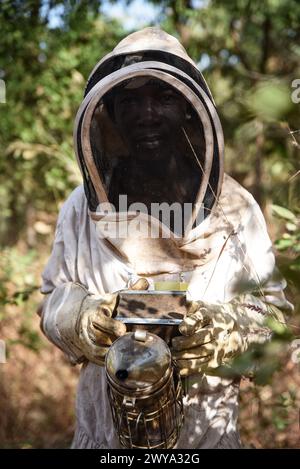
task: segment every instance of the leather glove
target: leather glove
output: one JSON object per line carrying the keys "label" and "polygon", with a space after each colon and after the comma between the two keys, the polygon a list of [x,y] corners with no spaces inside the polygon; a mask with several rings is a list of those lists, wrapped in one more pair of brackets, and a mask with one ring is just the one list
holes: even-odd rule
{"label": "leather glove", "polygon": [[115,339],[126,333],[126,326],[121,322],[113,319],[116,313],[118,298],[118,294],[105,294],[98,296],[90,295],[83,285],[70,282],[57,287],[46,299],[43,306],[41,322],[42,330],[49,339],[65,352],[73,364],[80,363],[86,360],[86,359],[98,365],[104,365],[105,357],[109,347]]}
{"label": "leather glove", "polygon": [[94,299],[88,296],[84,300],[81,307],[80,312],[75,328],[78,340],[78,345],[86,359],[103,367],[105,360],[105,356],[111,344],[119,337],[126,333],[126,326],[121,322],[113,319],[113,315],[115,315],[118,298],[117,294],[106,294],[100,299]]}
{"label": "leather glove", "polygon": [[136,280],[137,281],[131,282],[129,284],[128,289],[133,290],[148,290],[149,286],[150,286],[149,282],[146,278],[142,277],[141,277]]}
{"label": "leather glove", "polygon": [[[105,356],[111,344],[119,337],[126,333],[126,325],[112,318],[117,314],[118,294],[106,294],[100,300],[87,296],[84,300],[81,307],[81,311],[75,328],[80,342],[80,347],[85,357],[90,361],[103,366],[105,361]],[[145,290],[149,287],[149,283],[146,278],[140,278],[130,284],[131,290]]]}
{"label": "leather glove", "polygon": [[186,317],[179,326],[179,330],[182,335],[172,339],[172,354],[178,364],[181,376],[186,376],[216,368],[231,361],[234,357],[246,351],[251,343],[263,343],[271,337],[271,330],[264,325],[266,317],[272,315],[279,321],[284,322],[284,318],[280,310],[272,306],[271,312],[264,303],[252,295],[248,294],[238,297],[229,303],[221,304],[211,304],[200,301],[190,303],[188,309]]}

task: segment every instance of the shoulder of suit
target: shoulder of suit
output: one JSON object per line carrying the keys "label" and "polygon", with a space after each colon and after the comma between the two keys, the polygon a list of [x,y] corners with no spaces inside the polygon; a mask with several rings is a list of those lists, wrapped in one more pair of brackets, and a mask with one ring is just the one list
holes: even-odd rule
{"label": "shoulder of suit", "polygon": [[226,173],[225,172],[221,192],[219,198],[220,203],[230,204],[233,202],[242,206],[257,205],[257,203],[254,198],[252,194],[233,178]]}
{"label": "shoulder of suit", "polygon": [[77,215],[81,214],[84,211],[88,210],[87,204],[87,200],[85,194],[83,184],[75,188],[63,204],[60,210],[59,218],[62,219],[70,215],[75,213]]}
{"label": "shoulder of suit", "polygon": [[80,205],[86,201],[86,197],[85,195],[84,188],[83,184],[78,186],[72,191],[67,200],[68,203],[68,201],[74,206]]}
{"label": "shoulder of suit", "polygon": [[237,226],[241,223],[246,223],[249,217],[255,213],[260,212],[259,206],[250,192],[228,174],[224,174],[224,177],[221,191],[214,214],[216,218],[226,218],[228,222],[232,223],[234,227]]}

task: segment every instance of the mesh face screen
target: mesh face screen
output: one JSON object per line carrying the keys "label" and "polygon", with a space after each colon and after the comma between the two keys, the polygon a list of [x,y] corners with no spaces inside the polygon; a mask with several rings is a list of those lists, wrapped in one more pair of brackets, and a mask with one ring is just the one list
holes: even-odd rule
{"label": "mesh face screen", "polygon": [[[125,71],[125,78],[100,98],[95,108],[89,126],[89,141],[92,159],[108,201],[113,204],[116,211],[128,211],[133,203],[143,204],[148,212],[152,204],[179,204],[180,208],[190,205],[188,213],[192,212],[194,202],[199,200],[199,189],[203,180],[208,177],[208,184],[204,184],[205,190],[201,192],[202,209],[200,218],[194,221],[193,228],[209,215],[215,203],[220,183],[220,154],[222,143],[220,145],[220,129],[215,124],[213,115],[215,110],[205,83],[191,64],[171,54],[158,51],[151,51],[146,53],[118,56],[113,58],[99,66],[90,78],[86,90],[87,94],[107,74],[120,70]],[[207,146],[207,134],[199,113],[182,93],[168,82],[151,76],[151,70],[160,70],[169,62],[173,63],[166,73],[189,88],[201,102],[210,122],[210,152],[211,163],[208,170],[206,166]],[[77,153],[83,176],[86,196],[90,210],[94,212],[99,208],[99,197],[94,187],[82,147],[81,133],[85,110],[83,108],[77,127]],[[145,75],[129,79],[126,67],[141,61]],[[149,79],[147,75],[147,62],[154,59],[161,61],[149,65]],[[184,214],[181,223],[181,230],[185,228],[187,221]],[[175,226],[172,216],[168,226],[174,232]],[[180,66],[184,73],[173,65]],[[161,215],[159,211],[157,217],[161,220]]]}

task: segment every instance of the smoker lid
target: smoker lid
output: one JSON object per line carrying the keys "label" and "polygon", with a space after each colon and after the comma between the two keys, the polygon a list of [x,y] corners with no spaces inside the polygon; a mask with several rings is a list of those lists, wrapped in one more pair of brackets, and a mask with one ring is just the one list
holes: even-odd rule
{"label": "smoker lid", "polygon": [[161,382],[161,386],[167,380],[170,374],[171,366],[171,353],[166,343],[159,337],[146,331],[137,330],[139,331],[128,333],[118,339],[113,343],[108,352],[106,358],[106,372],[109,380],[119,388],[124,388],[124,390],[144,390],[148,388],[156,388],[157,383]]}

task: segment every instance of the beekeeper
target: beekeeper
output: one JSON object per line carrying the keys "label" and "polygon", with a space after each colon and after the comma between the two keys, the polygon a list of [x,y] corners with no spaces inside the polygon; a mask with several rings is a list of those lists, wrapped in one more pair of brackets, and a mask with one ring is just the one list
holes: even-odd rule
{"label": "beekeeper", "polygon": [[266,317],[273,316],[280,322],[284,321],[281,311],[290,307],[283,293],[285,283],[276,272],[272,248],[262,213],[252,196],[234,180],[223,172],[223,133],[212,96],[203,77],[180,43],[173,37],[157,28],[146,28],[127,37],[96,65],[88,80],[83,101],[76,118],[74,133],[76,154],[83,178],[83,185],[76,188],[62,207],[58,221],[52,254],[43,274],[42,292],[45,296],[42,312],[41,325],[45,335],[67,355],[73,364],[82,364],[76,406],[77,425],[72,448],[119,448],[119,443],[113,424],[106,391],[106,380],[103,366],[106,353],[112,341],[126,333],[126,326],[115,318],[117,310],[117,297],[114,293],[125,288],[154,289],[157,284],[176,285],[180,282],[187,284],[187,297],[190,302],[186,317],[179,327],[181,335],[173,338],[172,349],[185,383],[186,394],[184,400],[185,420],[176,448],[239,448],[240,442],[237,425],[239,382],[212,375],[213,371],[247,349],[250,344],[269,340],[271,333],[265,323]]}

